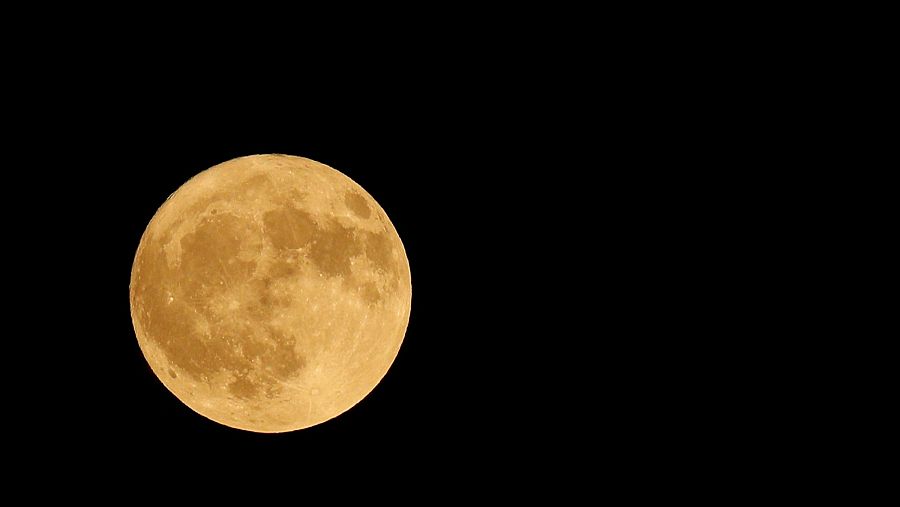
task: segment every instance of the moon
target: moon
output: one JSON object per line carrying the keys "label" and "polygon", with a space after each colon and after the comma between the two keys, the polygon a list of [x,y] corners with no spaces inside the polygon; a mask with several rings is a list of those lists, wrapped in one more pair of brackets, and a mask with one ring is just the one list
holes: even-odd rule
{"label": "moon", "polygon": [[139,346],[153,372],[178,399],[201,415],[232,428],[267,433],[292,431],[320,424],[350,409],[376,387],[397,356],[407,328],[411,305],[411,280],[408,260],[399,235],[383,209],[363,188],[337,170],[307,158],[283,155],[254,155],[226,161],[193,177],[165,201],[145,228],[133,264],[130,282],[131,315]]}

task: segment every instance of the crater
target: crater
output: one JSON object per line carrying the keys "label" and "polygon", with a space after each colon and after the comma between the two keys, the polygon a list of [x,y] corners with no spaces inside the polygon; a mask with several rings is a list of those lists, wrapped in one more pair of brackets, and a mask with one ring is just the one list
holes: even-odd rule
{"label": "crater", "polygon": [[245,191],[249,189],[255,190],[265,186],[269,185],[271,182],[268,177],[262,174],[258,174],[250,177],[245,180],[239,185],[241,190]]}
{"label": "crater", "polygon": [[252,330],[245,326],[223,323],[212,326],[213,331],[210,337],[205,343],[204,355],[201,359],[208,373],[217,372],[222,370],[234,373],[248,373],[253,367],[250,358],[244,352],[245,347],[252,339]]}
{"label": "crater", "polygon": [[271,265],[269,269],[269,276],[273,278],[285,278],[290,277],[297,273],[298,267],[293,263],[283,260],[278,260]]}
{"label": "crater", "polygon": [[268,349],[267,345],[263,340],[255,339],[246,339],[241,345],[241,350],[243,354],[249,361],[253,362],[253,361],[264,357]]}
{"label": "crater", "polygon": [[305,358],[296,352],[294,346],[295,342],[292,336],[287,336],[279,330],[269,327],[268,330],[275,344],[275,349],[270,351],[265,363],[270,366],[272,371],[280,380],[284,380],[293,375],[306,366]]}
{"label": "crater", "polygon": [[296,249],[304,246],[309,243],[315,230],[315,224],[308,213],[291,207],[286,207],[268,211],[263,217],[266,234],[273,245],[279,249]]}
{"label": "crater", "polygon": [[171,228],[168,228],[169,233],[179,225],[203,213],[206,208],[211,204],[226,200],[230,196],[230,192],[223,190],[216,190],[209,193],[203,198],[191,203],[184,212],[181,212]]}
{"label": "crater", "polygon": [[277,279],[273,279],[255,280],[253,281],[256,286],[254,299],[253,303],[248,305],[248,309],[257,304],[265,308],[270,312],[276,308],[290,307],[293,300],[293,293],[285,288],[284,284],[280,284],[275,281]]}
{"label": "crater", "polygon": [[311,246],[309,257],[322,272],[330,276],[349,276],[352,257],[363,252],[362,246],[356,239],[353,230],[345,227],[336,222],[331,222],[328,228],[319,230],[315,240]]}
{"label": "crater", "polygon": [[205,334],[199,330],[199,320],[197,314],[184,304],[178,303],[170,305],[161,304],[157,301],[147,301],[147,308],[151,311],[145,322],[148,329],[147,337],[160,347],[169,361],[174,365],[191,376],[199,379],[203,374],[215,369],[215,365],[210,360],[210,353],[205,340]]}
{"label": "crater", "polygon": [[382,294],[378,289],[375,283],[370,281],[360,286],[360,294],[364,301],[371,303],[376,303],[380,302],[383,298]]}
{"label": "crater", "polygon": [[267,294],[261,294],[257,300],[251,301],[246,305],[245,310],[250,317],[257,320],[267,320],[271,318],[273,309]]}
{"label": "crater", "polygon": [[228,391],[237,398],[246,399],[251,399],[256,398],[260,390],[260,386],[244,377],[239,377],[238,379],[228,385]]}
{"label": "crater", "polygon": [[[204,299],[210,295],[215,286],[230,285],[244,281],[251,276],[256,266],[256,262],[251,260],[242,260],[238,257],[245,245],[245,240],[256,235],[249,228],[247,223],[233,215],[225,213],[205,218],[199,223],[194,231],[187,234],[181,239],[181,263],[177,272],[184,292],[189,300]],[[258,249],[259,245],[253,245],[247,242],[247,247]]]}
{"label": "crater", "polygon": [[363,196],[356,192],[351,191],[346,193],[344,199],[345,204],[351,212],[361,218],[366,219],[371,216],[371,210],[366,200]]}
{"label": "crater", "polygon": [[253,202],[270,195],[277,190],[272,181],[265,174],[258,174],[248,177],[240,182],[233,185],[231,192],[230,201],[235,202]]}
{"label": "crater", "polygon": [[397,270],[397,266],[393,254],[393,245],[386,231],[379,233],[367,233],[365,246],[366,254],[378,269],[386,273],[395,274]]}

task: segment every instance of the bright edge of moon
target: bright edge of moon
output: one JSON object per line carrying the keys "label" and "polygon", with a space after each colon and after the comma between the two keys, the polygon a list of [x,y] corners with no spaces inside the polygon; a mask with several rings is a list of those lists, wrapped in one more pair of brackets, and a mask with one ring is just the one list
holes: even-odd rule
{"label": "bright edge of moon", "polygon": [[255,155],[230,160],[197,174],[169,197],[151,219],[141,239],[132,268],[130,286],[131,316],[140,348],[156,377],[182,402],[201,415],[229,427],[264,433],[292,431],[320,424],[350,409],[375,388],[398,354],[408,323],[411,304],[410,266],[397,231],[382,208],[362,187],[335,169],[306,158],[283,155]]}

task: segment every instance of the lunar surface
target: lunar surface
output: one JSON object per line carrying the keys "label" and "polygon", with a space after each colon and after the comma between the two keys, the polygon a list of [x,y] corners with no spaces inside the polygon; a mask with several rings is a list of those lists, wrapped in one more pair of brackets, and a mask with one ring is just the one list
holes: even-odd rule
{"label": "lunar surface", "polygon": [[397,355],[407,327],[411,302],[410,270],[401,240],[381,206],[360,186],[336,170],[309,159],[282,155],[258,155],[233,159],[198,174],[170,196],[152,218],[141,239],[133,265],[130,288],[131,314],[139,345],[153,372],[176,397],[201,415],[227,426],[258,432],[285,432],[316,425],[339,415],[363,399],[384,376]]}

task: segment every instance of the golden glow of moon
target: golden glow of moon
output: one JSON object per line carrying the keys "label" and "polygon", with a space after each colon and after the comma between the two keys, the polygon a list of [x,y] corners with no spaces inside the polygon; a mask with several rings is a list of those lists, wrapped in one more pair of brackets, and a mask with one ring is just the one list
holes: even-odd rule
{"label": "golden glow of moon", "polygon": [[197,413],[227,426],[257,432],[285,432],[313,426],[343,413],[364,398],[385,375],[398,353],[408,323],[411,301],[410,267],[399,236],[382,208],[365,190],[342,173],[310,159],[283,155],[256,155],[230,160],[198,174],[173,193],[154,215],[141,238],[132,269],[130,289],[131,314],[139,345],[153,372],[174,395]]}

